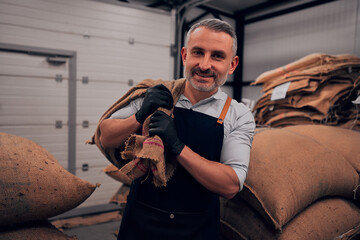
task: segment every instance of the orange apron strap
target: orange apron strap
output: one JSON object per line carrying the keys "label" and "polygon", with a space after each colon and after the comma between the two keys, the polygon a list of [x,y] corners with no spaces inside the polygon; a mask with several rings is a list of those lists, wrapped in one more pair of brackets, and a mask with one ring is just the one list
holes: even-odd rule
{"label": "orange apron strap", "polygon": [[232,99],[228,96],[224,106],[220,115],[217,121],[217,123],[222,124],[223,124],[224,120],[230,105]]}

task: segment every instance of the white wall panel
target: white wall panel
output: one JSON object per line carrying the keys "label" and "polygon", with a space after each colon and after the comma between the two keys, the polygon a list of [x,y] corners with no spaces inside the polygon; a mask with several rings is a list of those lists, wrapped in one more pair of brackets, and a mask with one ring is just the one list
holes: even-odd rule
{"label": "white wall panel", "polygon": [[[77,57],[76,68],[77,83],[76,100],[77,104],[76,127],[76,170],[78,176],[93,183],[98,183],[102,185],[82,206],[89,206],[108,203],[109,198],[116,192],[120,184],[103,173],[102,169],[110,163],[94,145],[85,145],[85,141],[91,138],[99,119],[104,112],[131,87],[128,83],[129,79],[135,84],[146,78],[172,79],[173,60],[170,56],[170,47],[173,37],[172,20],[171,15],[130,8],[91,0],[75,0],[71,1],[53,0],[0,0],[0,42],[25,46],[74,51]],[[58,66],[58,72],[64,76],[61,84],[54,80],[53,66],[48,66],[44,58],[32,56],[27,59],[16,54],[4,53],[0,58],[0,79],[1,83],[0,98],[8,107],[3,108],[0,117],[0,130],[27,137],[38,142],[46,148],[63,164],[67,164],[67,148],[68,136],[66,123],[68,118],[68,99],[76,96],[68,96],[68,66]],[[34,109],[30,109],[31,104],[37,105],[36,113],[44,116],[32,130],[39,132],[35,136],[29,126],[6,126],[1,124],[17,118],[34,125],[34,117],[27,115]],[[63,121],[63,129],[57,129],[48,123],[54,117]],[[82,170],[82,164],[89,164],[89,171]],[[89,121],[89,127],[83,128],[82,121]],[[87,77],[89,81],[87,84],[82,83],[82,77]],[[17,119],[11,122],[18,124]],[[50,138],[57,140],[51,143]],[[11,96],[16,93],[18,97]]]}
{"label": "white wall panel", "polygon": [[357,15],[356,19],[357,19],[356,25],[356,29],[355,44],[355,54],[356,56],[360,56],[360,0],[357,0],[356,7],[357,11]]}
{"label": "white wall panel", "polygon": [[[68,65],[64,64],[59,66],[54,66],[49,64],[44,56],[37,56],[25,54],[0,51],[0,131],[24,137],[34,141],[38,143],[49,151],[59,162],[63,166],[67,168],[67,145],[68,95]],[[61,82],[56,82],[54,76],[58,74],[65,76]],[[56,121],[62,121],[63,125],[62,128],[55,128]]]}
{"label": "white wall panel", "polygon": [[[21,26],[33,27],[46,30],[83,35],[84,34],[98,37],[123,39],[127,40],[129,36],[133,37],[140,42],[147,43],[151,43],[161,45],[169,45],[170,34],[158,34],[158,31],[153,31],[154,27],[154,23],[145,18],[136,19],[142,14],[138,11],[139,16],[135,17],[124,14],[113,13],[109,11],[102,13],[107,14],[107,19],[100,19],[92,16],[102,15],[97,8],[90,10],[84,9],[84,5],[76,8],[68,4],[64,4],[62,1],[52,2],[37,0],[30,0],[25,2],[22,0],[11,1],[13,0],[0,0],[0,21]],[[164,29],[170,31],[170,25],[165,22],[158,22],[156,26],[166,28]],[[116,5],[111,7],[118,8]],[[87,2],[82,3],[87,5]],[[101,5],[105,4],[97,3]]]}
{"label": "white wall panel", "polygon": [[[84,120],[88,120],[92,124],[97,124],[98,121],[103,113],[114,103],[122,96],[126,93],[129,87],[128,85],[121,82],[109,82],[105,84],[102,82],[98,82],[90,80],[88,84],[78,83],[78,105],[77,103],[78,109],[77,108],[78,116],[78,122],[80,123]],[[103,107],[106,106],[106,109]]]}
{"label": "white wall panel", "polygon": [[358,6],[358,0],[348,0],[344,1],[337,1],[273,18],[267,20],[246,25],[245,32],[244,63],[244,81],[252,81],[263,72],[270,70],[296,60],[311,53],[343,54],[344,53],[355,54],[355,46],[360,40],[356,38],[356,26]]}
{"label": "white wall panel", "polygon": [[169,47],[154,45],[150,47],[148,45],[135,43],[131,45],[127,41],[120,41],[108,39],[102,39],[93,37],[89,38],[69,34],[64,36],[64,34],[35,29],[30,29],[22,27],[5,25],[0,23],[0,28],[2,33],[0,36],[0,42],[11,42],[15,44],[35,46],[60,49],[65,50],[72,50],[76,49],[78,54],[78,76],[87,76],[94,80],[126,81],[130,78],[137,82],[146,78],[160,78],[167,79],[171,78],[171,69],[170,52]]}

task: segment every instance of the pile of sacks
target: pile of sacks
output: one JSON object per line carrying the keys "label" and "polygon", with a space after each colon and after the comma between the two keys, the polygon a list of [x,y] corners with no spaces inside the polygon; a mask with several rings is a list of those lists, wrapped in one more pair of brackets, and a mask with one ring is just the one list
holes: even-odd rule
{"label": "pile of sacks", "polygon": [[[243,240],[247,239],[258,240],[321,240],[336,239],[343,240],[358,239],[360,235],[360,178],[360,149],[358,145],[360,141],[360,133],[352,130],[336,127],[321,125],[300,125],[281,128],[258,128],[254,137],[250,158],[250,163],[247,179],[241,192],[231,200],[220,198],[221,216],[221,234],[223,240]],[[119,189],[110,200],[110,202],[125,207],[131,181],[126,175],[122,174],[116,166],[111,164],[103,170],[110,177],[122,183]]]}
{"label": "pile of sacks", "polygon": [[257,239],[295,240],[360,239],[360,184],[359,180],[360,166],[360,133],[352,130],[336,127],[321,125],[298,125],[281,128],[257,128],[253,141],[247,178],[243,189],[235,198],[228,200],[221,198],[221,224],[223,237],[230,240]]}
{"label": "pile of sacks", "polygon": [[359,112],[360,104],[359,92],[360,90],[360,58],[348,54],[338,55],[331,55],[316,53],[306,56],[285,66],[261,74],[251,85],[257,85],[262,84],[263,95],[257,102],[253,109],[255,113],[256,124],[274,127],[279,127],[302,124],[324,124],[334,126],[339,126],[350,129],[360,130]]}
{"label": "pile of sacks", "polygon": [[45,149],[36,143],[27,139],[17,136],[4,133],[0,133],[0,214],[0,239],[25,239],[30,240],[34,239],[71,240],[78,239],[74,236],[70,237],[57,230],[47,219],[59,215],[76,207],[88,198],[93,192],[97,186],[81,179],[75,176],[62,167],[52,155]]}

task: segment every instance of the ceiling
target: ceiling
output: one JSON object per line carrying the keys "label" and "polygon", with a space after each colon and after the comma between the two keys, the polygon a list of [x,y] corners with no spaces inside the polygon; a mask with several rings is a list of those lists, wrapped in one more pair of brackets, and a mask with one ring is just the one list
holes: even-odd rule
{"label": "ceiling", "polygon": [[[292,2],[296,2],[300,0],[209,0],[205,1],[199,6],[206,7],[212,9],[231,15],[233,15],[240,11],[248,10],[253,11],[257,9],[264,9],[275,6],[281,4]],[[170,11],[179,7],[185,4],[196,2],[202,2],[199,0],[117,0],[120,2],[128,3],[130,4],[144,6],[152,8],[161,9],[161,10]]]}

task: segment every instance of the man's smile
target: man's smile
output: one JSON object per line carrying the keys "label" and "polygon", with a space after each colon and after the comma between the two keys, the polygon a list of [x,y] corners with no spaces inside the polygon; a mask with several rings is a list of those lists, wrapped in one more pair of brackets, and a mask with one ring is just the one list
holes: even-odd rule
{"label": "man's smile", "polygon": [[[210,70],[205,71],[201,71],[201,70],[197,68],[198,69],[194,69],[193,72],[193,76],[196,75],[201,78],[206,78],[206,79],[210,78],[214,78],[215,80],[216,74],[214,73]],[[200,82],[202,81],[200,80],[199,80]]]}

